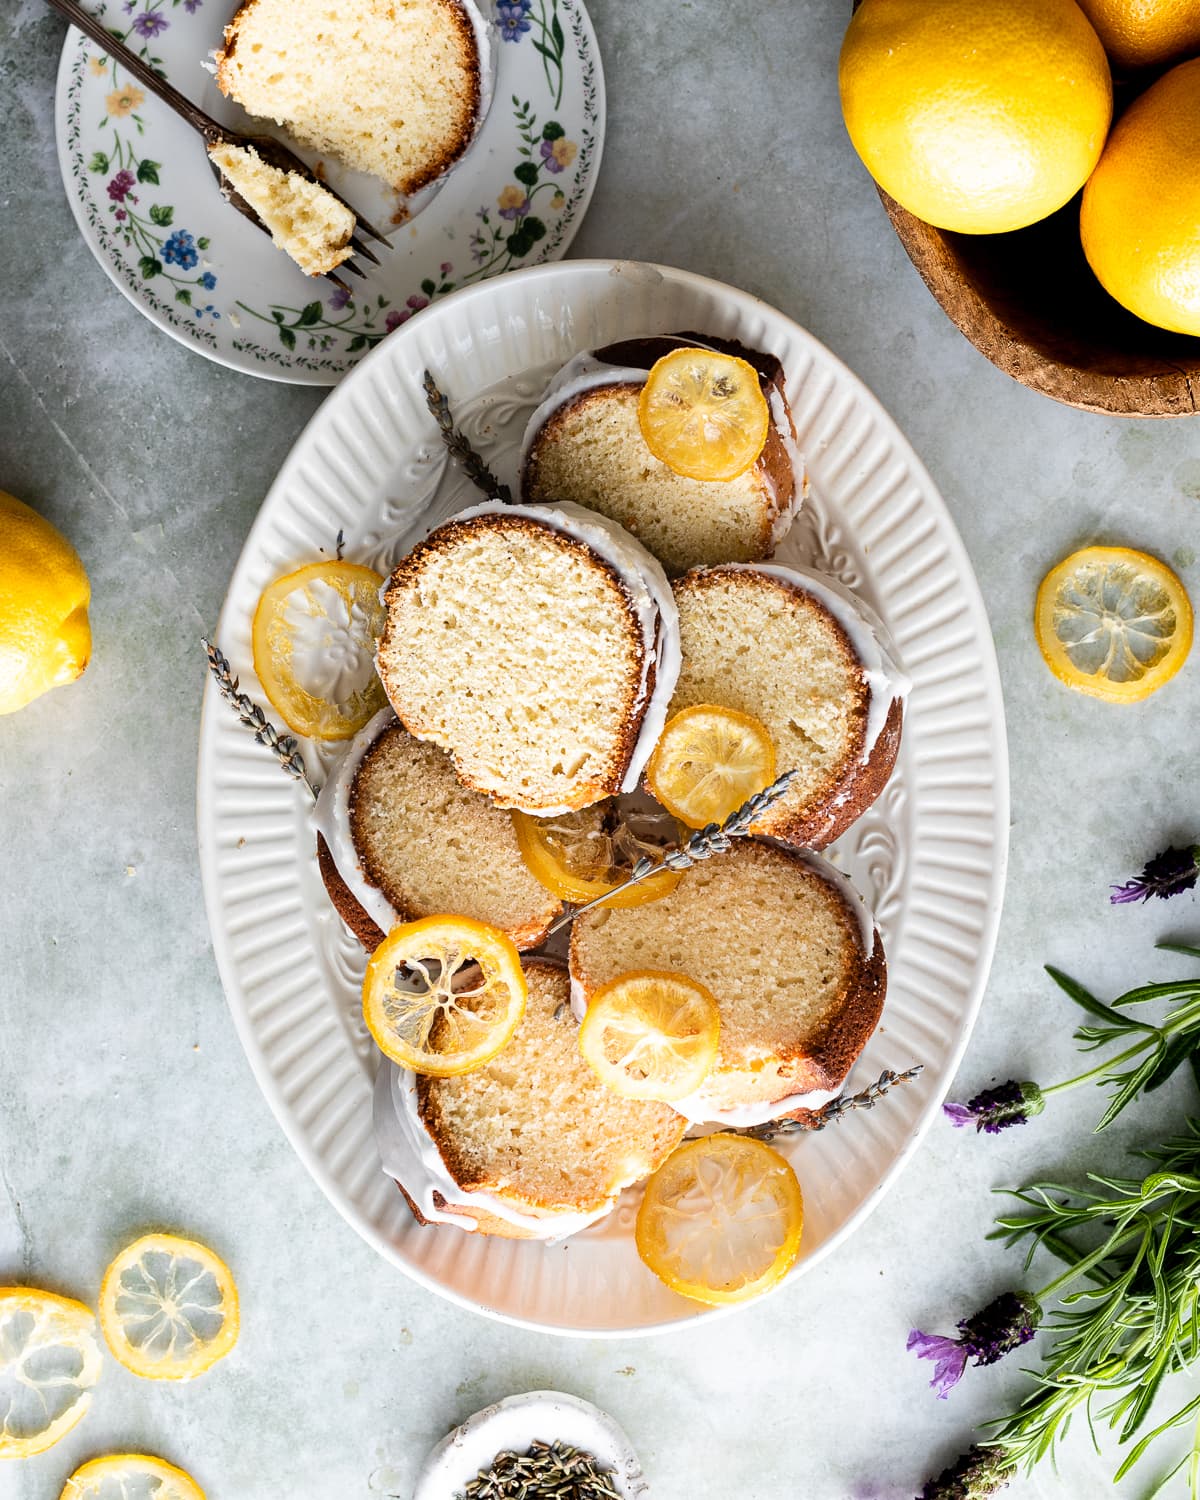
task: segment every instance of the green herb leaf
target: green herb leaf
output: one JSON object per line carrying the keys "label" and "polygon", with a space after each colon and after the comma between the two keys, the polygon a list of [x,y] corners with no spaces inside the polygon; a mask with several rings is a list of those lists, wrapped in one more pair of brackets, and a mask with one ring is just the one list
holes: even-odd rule
{"label": "green herb leaf", "polygon": [[301,311],[298,321],[298,327],[310,327],[320,322],[323,314],[323,303],[318,300],[309,303]]}
{"label": "green herb leaf", "polygon": [[137,170],[137,180],[142,183],[154,185],[159,185],[159,177],[160,163],[150,159],[142,159],[139,164]]}
{"label": "green herb leaf", "polygon": [[536,185],[539,177],[539,167],[531,161],[523,161],[515,167],[513,174],[517,181],[527,186]]}
{"label": "green herb leaf", "polygon": [[172,223],[174,215],[173,206],[167,205],[151,204],[149,211],[150,220],[155,224],[161,227],[167,227]]}
{"label": "green herb leaf", "polygon": [[110,163],[107,154],[102,151],[95,151],[91,157],[89,163],[89,170],[93,172],[102,173],[107,171]]}

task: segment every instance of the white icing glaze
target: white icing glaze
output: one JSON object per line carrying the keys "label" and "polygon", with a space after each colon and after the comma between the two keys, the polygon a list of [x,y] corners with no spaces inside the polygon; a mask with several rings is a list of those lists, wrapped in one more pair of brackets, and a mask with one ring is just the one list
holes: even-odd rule
{"label": "white icing glaze", "polygon": [[[845,1082],[837,1088],[798,1093],[773,1101],[764,1101],[724,1108],[714,1101],[707,1084],[681,1099],[672,1101],[670,1106],[694,1124],[712,1124],[734,1129],[758,1125],[802,1109],[816,1109],[839,1095]],[[873,915],[862,896],[847,876],[824,857],[811,851],[801,851],[775,840],[764,840],[799,858],[839,892],[858,924],[863,959],[870,959],[879,938]],[[570,1005],[575,1018],[581,1022],[588,1008],[585,988],[572,972],[570,979]]]}
{"label": "white icing glaze", "polygon": [[541,1240],[558,1241],[576,1233],[609,1214],[617,1198],[602,1207],[586,1213],[568,1211],[542,1216],[526,1214],[495,1193],[463,1190],[450,1175],[435,1144],[418,1116],[416,1076],[382,1057],[376,1079],[373,1098],[374,1133],[384,1172],[403,1186],[426,1220],[475,1232],[479,1223],[463,1214],[451,1214],[436,1205],[433,1193],[438,1192],[446,1203],[465,1210],[489,1213]]}
{"label": "white icing glaze", "polygon": [[354,737],[341,757],[331,769],[318,797],[313,815],[315,830],[323,836],[337,870],[354,897],[376,924],[386,933],[402,919],[382,891],[368,880],[352,840],[349,813],[349,802],[353,781],[364,755],[387,725],[397,720],[393,710],[388,706],[382,710]]}
{"label": "white icing glaze", "polygon": [[[545,423],[556,411],[590,390],[625,385],[641,388],[646,382],[649,370],[611,364],[599,359],[594,351],[586,351],[573,357],[553,378],[542,400],[529,419],[522,440],[519,473],[523,471],[529,451]],[[793,492],[789,504],[779,508],[772,524],[771,543],[772,550],[782,541],[803,504],[808,489],[805,463],[797,442],[786,401],[773,382],[768,387],[768,402],[772,424],[783,446],[793,473]],[[714,348],[701,340],[691,342],[669,336],[647,334],[646,338],[671,340],[679,347]],[[773,502],[778,505],[778,488],[770,474],[763,474],[771,490]]]}
{"label": "white icing glaze", "polygon": [[867,721],[860,763],[867,764],[886,723],[893,701],[906,699],[912,688],[911,680],[900,666],[885,626],[870,608],[836,580],[809,569],[761,562],[749,564],[730,563],[721,566],[773,576],[815,595],[844,630],[858,659],[869,692]]}
{"label": "white icing glaze", "polygon": [[[589,546],[617,574],[635,613],[643,642],[642,677],[632,713],[641,715],[639,731],[620,791],[633,792],[664,726],[682,662],[678,613],[671,587],[659,562],[628,532],[616,522],[572,503],[531,506],[486,502],[452,516],[445,525],[487,514],[518,515]],[[570,806],[539,809],[538,816],[561,816],[572,810]],[[653,690],[648,687],[651,668],[656,669]]]}

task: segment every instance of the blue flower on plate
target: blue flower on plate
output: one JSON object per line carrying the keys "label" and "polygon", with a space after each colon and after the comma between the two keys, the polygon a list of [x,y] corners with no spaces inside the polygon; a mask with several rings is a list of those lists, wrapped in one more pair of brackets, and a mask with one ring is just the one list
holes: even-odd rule
{"label": "blue flower on plate", "polygon": [[194,236],[186,230],[178,229],[163,244],[161,255],[163,262],[177,264],[181,269],[188,270],[196,266],[199,260],[199,253],[196,247]]}
{"label": "blue flower on plate", "polygon": [[199,277],[199,284],[207,290],[211,290],[216,286],[217,280],[216,276],[210,271],[206,271]]}
{"label": "blue flower on plate", "polygon": [[528,15],[532,0],[505,0],[505,3],[497,3],[497,19],[502,40],[517,43],[522,35],[530,31],[531,25]]}

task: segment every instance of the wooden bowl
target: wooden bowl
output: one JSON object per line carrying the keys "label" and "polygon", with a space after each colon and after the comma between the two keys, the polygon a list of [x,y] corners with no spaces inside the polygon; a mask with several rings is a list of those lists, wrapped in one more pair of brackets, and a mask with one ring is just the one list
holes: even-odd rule
{"label": "wooden bowl", "polygon": [[1090,411],[1126,416],[1165,417],[1193,414],[1200,406],[1200,338],[1159,330],[1125,310],[1101,287],[1084,258],[1079,235],[1079,194],[1054,215],[1023,230],[995,235],[971,235],[939,230],[914,216],[879,188],[879,196],[910,259],[950,319],[981,352],[1014,379],[1058,401]]}
{"label": "wooden bowl", "polygon": [[[1103,289],[1085,260],[1079,234],[1080,193],[1054,215],[1023,230],[994,235],[971,235],[939,230],[907,211],[877,185],[878,194],[910,259],[952,322],[995,365],[1023,384],[1062,403],[1095,412],[1124,416],[1167,417],[1194,414],[1200,407],[1200,338],[1163,331],[1129,313]],[[1116,114],[1153,81],[1153,74],[1115,81]],[[863,0],[852,0],[855,12]]]}

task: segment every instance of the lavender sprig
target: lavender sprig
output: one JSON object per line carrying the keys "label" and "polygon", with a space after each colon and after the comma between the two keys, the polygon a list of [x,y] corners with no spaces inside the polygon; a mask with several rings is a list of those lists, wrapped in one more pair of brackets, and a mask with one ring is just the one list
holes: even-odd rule
{"label": "lavender sprig", "polygon": [[624,882],[585,904],[572,908],[548,929],[548,937],[565,927],[578,915],[611,900],[613,896],[665,870],[682,872],[718,853],[727,852],[735,838],[749,835],[753,824],[786,793],[799,771],[791,770],[783,774],[767,787],[752,796],[719,825],[711,824],[693,833],[679,845],[666,848],[657,862],[644,855],[635,863],[628,878]]}
{"label": "lavender sprig", "polygon": [[1126,904],[1139,901],[1145,902],[1154,897],[1164,899],[1194,888],[1200,878],[1200,845],[1182,847],[1170,847],[1153,857],[1145,866],[1140,875],[1122,885],[1114,885],[1110,897],[1111,904]]}
{"label": "lavender sprig", "polygon": [[460,429],[455,426],[448,400],[438,387],[431,371],[425,369],[423,382],[428,408],[438,425],[443,442],[452,458],[460,465],[468,478],[490,499],[496,499],[506,505],[514,501],[510,489],[499,480]]}
{"label": "lavender sprig", "polygon": [[259,706],[240,690],[239,680],[232,673],[229,661],[222,651],[206,639],[202,639],[209,666],[222,697],[233,709],[240,721],[253,731],[255,740],[272,751],[281,767],[292,779],[302,782],[315,801],[318,793],[308,775],[296,738],[289,734],[281,736]]}
{"label": "lavender sprig", "polygon": [[900,1073],[885,1069],[876,1081],[856,1094],[843,1094],[813,1111],[805,1111],[803,1119],[785,1118],[753,1126],[732,1128],[729,1133],[741,1135],[767,1142],[790,1135],[818,1131],[840,1120],[845,1115],[857,1109],[871,1109],[895,1087],[914,1080],[924,1071],[924,1064],[917,1064]]}
{"label": "lavender sprig", "polygon": [[1016,1472],[1016,1467],[1009,1459],[1005,1449],[1000,1446],[987,1447],[974,1445],[955,1462],[923,1487],[919,1500],[988,1500],[1005,1488]]}
{"label": "lavender sprig", "polygon": [[916,1329],[910,1331],[906,1347],[920,1358],[936,1362],[931,1384],[939,1399],[945,1399],[962,1377],[970,1359],[979,1367],[994,1363],[1033,1338],[1042,1317],[1038,1298],[1026,1291],[1002,1293],[974,1316],[958,1321],[958,1338],[928,1334]]}

